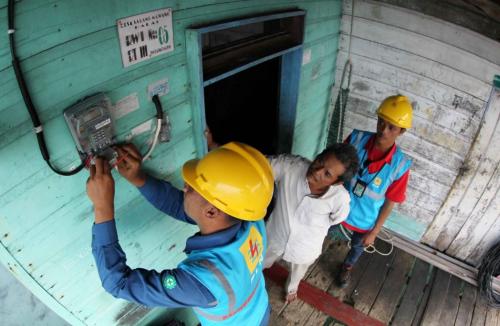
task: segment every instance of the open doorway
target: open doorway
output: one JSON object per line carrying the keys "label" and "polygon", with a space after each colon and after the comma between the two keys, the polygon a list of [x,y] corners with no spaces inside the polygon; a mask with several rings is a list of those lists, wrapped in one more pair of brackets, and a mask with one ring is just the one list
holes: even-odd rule
{"label": "open doorway", "polygon": [[258,149],[265,154],[276,154],[278,150],[278,117],[280,70],[280,58],[275,58],[216,82],[204,88],[205,104],[205,116],[206,122],[212,133],[213,140],[219,144],[235,141],[246,143]]}
{"label": "open doorway", "polygon": [[222,144],[232,141],[240,141],[255,147],[265,154],[290,153],[292,148],[302,57],[305,11],[293,9],[255,17],[249,17],[202,26],[189,28],[186,33],[188,68],[192,88],[193,118],[197,156],[201,158],[207,151],[207,140],[203,135],[208,125],[216,142]]}

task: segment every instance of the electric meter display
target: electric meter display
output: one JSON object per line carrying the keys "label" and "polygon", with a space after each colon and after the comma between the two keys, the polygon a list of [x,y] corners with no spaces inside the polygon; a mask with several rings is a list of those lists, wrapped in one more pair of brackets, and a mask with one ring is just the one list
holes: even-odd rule
{"label": "electric meter display", "polygon": [[114,133],[112,119],[110,113],[111,102],[104,94],[100,93],[87,98],[70,107],[64,111],[64,116],[75,142],[80,153],[88,155],[100,155],[108,149],[114,143]]}

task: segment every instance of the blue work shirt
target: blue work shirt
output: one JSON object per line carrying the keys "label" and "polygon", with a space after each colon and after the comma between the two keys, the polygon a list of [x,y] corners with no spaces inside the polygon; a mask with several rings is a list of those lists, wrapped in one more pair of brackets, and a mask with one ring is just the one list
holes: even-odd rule
{"label": "blue work shirt", "polygon": [[[93,225],[92,250],[102,284],[106,291],[116,297],[151,307],[158,306],[175,308],[182,307],[210,307],[216,299],[208,289],[194,277],[184,270],[177,268],[159,272],[140,268],[132,269],[126,264],[126,256],[119,244],[115,220]],[[139,191],[156,208],[178,220],[192,224],[196,224],[184,211],[183,203],[184,199],[183,192],[177,189],[167,182],[148,177],[144,186],[140,187]],[[203,250],[225,245],[232,242],[242,225],[240,222],[224,230],[208,235],[203,235],[199,232],[187,239],[185,252],[188,253],[194,250]],[[270,312],[269,306],[261,325],[267,325]],[[173,278],[176,282],[176,287],[171,287],[165,284]]]}

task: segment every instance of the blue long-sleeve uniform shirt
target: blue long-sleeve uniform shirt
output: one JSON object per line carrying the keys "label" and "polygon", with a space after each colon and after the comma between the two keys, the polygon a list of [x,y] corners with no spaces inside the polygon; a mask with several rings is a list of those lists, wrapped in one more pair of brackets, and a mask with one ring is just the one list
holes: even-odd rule
{"label": "blue long-sleeve uniform shirt", "polygon": [[[164,270],[160,272],[140,268],[132,269],[126,264],[126,256],[119,244],[114,220],[107,222],[93,225],[92,250],[103,287],[113,296],[148,306],[181,307],[209,307],[216,300],[207,288],[196,279],[188,273],[180,269]],[[139,189],[143,196],[159,210],[177,219],[192,224],[196,223],[185,214],[183,206],[183,192],[166,182],[149,177],[144,186]],[[233,240],[242,223],[238,223],[229,228],[213,234],[207,235],[196,234],[187,240],[185,250],[188,254],[191,250],[207,249],[228,244]],[[176,285],[172,287],[172,277]]]}

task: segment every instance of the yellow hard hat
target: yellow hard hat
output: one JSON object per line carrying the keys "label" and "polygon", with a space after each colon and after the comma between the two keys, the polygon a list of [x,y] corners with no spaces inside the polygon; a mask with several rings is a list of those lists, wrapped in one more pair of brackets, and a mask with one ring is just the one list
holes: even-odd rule
{"label": "yellow hard hat", "polygon": [[412,125],[412,106],[409,100],[406,96],[398,95],[394,96],[391,96],[382,101],[377,111],[377,115],[382,118],[386,120],[392,124],[401,128],[409,129]]}
{"label": "yellow hard hat", "polygon": [[274,180],[271,167],[264,155],[254,148],[246,144],[235,142],[230,142],[208,153],[205,157],[188,161],[184,164],[182,172],[184,181],[189,185],[210,203],[225,213],[241,220],[254,221],[261,219],[265,216],[267,208],[272,198],[274,185]]}

